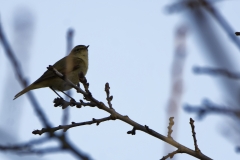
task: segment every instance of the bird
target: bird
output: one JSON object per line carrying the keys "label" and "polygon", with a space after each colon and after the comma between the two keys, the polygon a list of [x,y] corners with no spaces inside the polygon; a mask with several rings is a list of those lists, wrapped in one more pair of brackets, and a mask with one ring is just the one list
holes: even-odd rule
{"label": "bird", "polygon": [[[88,46],[82,45],[76,45],[67,56],[61,59],[54,64],[52,67],[56,69],[72,82],[76,85],[80,82],[79,81],[78,74],[82,72],[85,76],[87,72],[88,68],[88,50],[89,44]],[[49,70],[48,70],[43,73],[43,75],[34,82],[20,92],[16,94],[13,100],[14,100],[27,92],[31,90],[47,87],[51,88],[56,94],[55,90],[63,92],[72,88],[68,83],[63,80],[56,75],[53,71]]]}

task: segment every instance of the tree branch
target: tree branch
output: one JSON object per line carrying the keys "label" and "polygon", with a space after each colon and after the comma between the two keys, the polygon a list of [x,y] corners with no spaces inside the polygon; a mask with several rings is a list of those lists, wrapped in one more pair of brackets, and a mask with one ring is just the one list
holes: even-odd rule
{"label": "tree branch", "polygon": [[47,132],[54,132],[58,130],[63,130],[65,133],[68,129],[79,126],[88,125],[95,124],[95,122],[97,126],[98,125],[102,122],[106,121],[113,120],[111,116],[103,118],[100,119],[97,119],[93,118],[92,121],[81,122],[79,123],[72,122],[72,124],[66,125],[59,125],[58,127],[48,128],[43,128],[40,130],[34,130],[32,133],[36,135],[36,134],[40,135]]}
{"label": "tree branch", "polygon": [[[52,71],[58,76],[66,82],[71,86],[79,93],[83,94],[84,98],[92,103],[96,104],[96,106],[100,109],[105,111],[109,113],[113,119],[118,119],[134,127],[132,131],[128,131],[127,133],[129,134],[135,133],[136,130],[142,131],[159,139],[181,150],[182,153],[186,153],[200,159],[208,160],[212,159],[208,157],[200,152],[197,152],[186,147],[177,142],[171,138],[166,137],[159,133],[151,129],[146,125],[143,126],[129,118],[128,116],[124,116],[117,112],[112,108],[108,107],[102,102],[101,102],[94,98],[90,91],[89,90],[89,84],[83,74],[79,74],[79,78],[81,83],[83,84],[85,91],[83,90],[79,87],[75,85],[68,79],[62,74],[55,69],[54,67],[50,66],[47,68]],[[107,86],[107,85],[108,84],[104,85]]]}

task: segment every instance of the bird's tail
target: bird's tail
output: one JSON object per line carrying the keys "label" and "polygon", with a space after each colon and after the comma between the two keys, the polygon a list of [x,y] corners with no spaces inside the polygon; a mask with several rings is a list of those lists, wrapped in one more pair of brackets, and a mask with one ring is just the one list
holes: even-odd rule
{"label": "bird's tail", "polygon": [[37,85],[31,84],[31,85],[27,87],[20,92],[16,94],[13,100],[14,100],[27,92],[34,89],[39,88]]}

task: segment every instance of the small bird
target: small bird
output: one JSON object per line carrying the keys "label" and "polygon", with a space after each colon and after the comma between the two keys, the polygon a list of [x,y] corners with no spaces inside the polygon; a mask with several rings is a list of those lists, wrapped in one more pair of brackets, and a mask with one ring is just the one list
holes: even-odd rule
{"label": "small bird", "polygon": [[[75,85],[79,83],[79,80],[78,75],[81,71],[84,75],[86,75],[88,68],[88,47],[90,46],[80,45],[76,45],[72,50],[69,55],[61,59],[54,64],[53,67],[63,74],[71,81],[75,84]],[[30,85],[17,94],[15,95],[14,100],[20,96],[31,90],[40,88],[49,87],[54,90],[57,90],[62,92],[70,89],[73,88],[69,85],[63,80],[57,76],[55,75],[53,71],[47,70],[42,76]]]}

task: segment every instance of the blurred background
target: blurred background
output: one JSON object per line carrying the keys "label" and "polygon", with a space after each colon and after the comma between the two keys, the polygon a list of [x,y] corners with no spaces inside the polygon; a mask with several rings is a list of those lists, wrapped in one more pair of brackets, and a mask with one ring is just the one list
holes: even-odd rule
{"label": "blurred background", "polygon": [[[189,148],[194,149],[191,128],[189,124],[189,117],[194,118],[198,145],[202,153],[214,159],[239,159],[239,154],[236,150],[240,141],[239,117],[235,114],[207,114],[201,117],[196,113],[190,113],[183,109],[185,105],[204,107],[207,98],[213,103],[228,109],[238,110],[240,106],[239,95],[239,80],[222,76],[200,75],[193,72],[194,66],[226,69],[235,73],[239,73],[240,49],[239,37],[234,36],[234,31],[240,31],[239,11],[240,1],[236,0],[213,0],[208,3],[215,9],[213,10],[207,5],[202,5],[200,0],[192,4],[187,1],[169,1],[165,0],[139,1],[112,1],[108,0],[100,1],[88,1],[84,0],[60,1],[0,0],[0,19],[2,29],[17,58],[21,64],[21,68],[30,83],[40,77],[47,67],[66,55],[68,51],[67,34],[70,28],[72,32],[72,45],[89,45],[89,69],[86,77],[90,85],[90,90],[95,98],[106,103],[105,83],[109,82],[111,88],[110,92],[114,97],[112,104],[116,111],[129,117],[140,124],[145,125],[166,136],[169,117],[174,116],[173,136],[175,140]],[[163,142],[144,133],[137,131],[135,136],[126,134],[132,127],[118,120],[101,123],[99,126],[93,125],[72,128],[67,131],[67,135],[76,146],[94,159],[117,160],[124,160],[137,159],[141,160],[152,159],[159,159],[176,149]],[[0,143],[5,145],[25,142],[41,137],[32,134],[32,131],[43,127],[33,110],[26,94],[13,101],[13,96],[22,89],[17,79],[14,71],[1,42],[0,49],[0,66],[1,70],[0,87]],[[49,88],[32,91],[53,126],[57,126],[63,123],[63,109],[53,107],[53,100],[57,96]],[[96,108],[84,107],[80,109],[74,107],[68,109],[68,123],[89,121],[93,118],[101,118],[109,115]],[[3,150],[0,154],[0,160],[20,159],[24,160],[31,159],[47,160],[56,159],[77,159],[69,152],[60,152],[38,156],[30,155],[19,155]],[[180,160],[190,160],[195,158],[185,154],[178,154],[173,157]],[[83,99],[82,95],[72,91],[72,95],[76,100]],[[54,140],[40,147],[59,145]]]}

